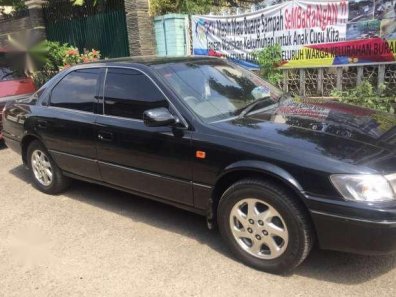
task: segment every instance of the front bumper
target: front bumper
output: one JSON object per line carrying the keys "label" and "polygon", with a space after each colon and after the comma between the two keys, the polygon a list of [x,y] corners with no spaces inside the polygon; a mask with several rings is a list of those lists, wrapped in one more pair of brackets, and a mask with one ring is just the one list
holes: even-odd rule
{"label": "front bumper", "polygon": [[323,201],[312,199],[310,205],[310,210],[312,219],[315,227],[320,248],[325,249],[369,255],[387,254],[396,252],[396,203],[390,203],[379,206],[368,205],[364,205],[354,202],[343,202],[337,201],[333,202]]}

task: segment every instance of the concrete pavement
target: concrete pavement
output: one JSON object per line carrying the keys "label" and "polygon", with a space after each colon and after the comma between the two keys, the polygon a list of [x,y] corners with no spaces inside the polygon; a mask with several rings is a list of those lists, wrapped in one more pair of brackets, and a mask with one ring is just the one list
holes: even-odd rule
{"label": "concrete pavement", "polygon": [[48,196],[33,188],[28,173],[21,164],[20,157],[6,148],[0,151],[0,296],[200,296],[396,296],[396,256],[368,257],[315,250],[303,265],[289,276],[276,276],[254,270],[234,260],[223,244],[218,233],[207,230],[204,219],[196,215],[165,205],[106,188],[81,182],[74,182],[69,191],[60,196]]}

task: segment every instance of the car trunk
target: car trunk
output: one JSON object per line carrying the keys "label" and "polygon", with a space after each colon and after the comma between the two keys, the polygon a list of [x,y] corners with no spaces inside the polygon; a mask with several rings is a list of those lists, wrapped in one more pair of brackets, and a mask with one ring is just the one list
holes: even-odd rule
{"label": "car trunk", "polygon": [[13,96],[5,97],[0,98],[0,141],[1,141],[3,137],[2,134],[3,124],[2,126],[3,110],[7,103],[8,103],[21,99],[28,98],[33,94],[31,93],[29,94],[25,94]]}

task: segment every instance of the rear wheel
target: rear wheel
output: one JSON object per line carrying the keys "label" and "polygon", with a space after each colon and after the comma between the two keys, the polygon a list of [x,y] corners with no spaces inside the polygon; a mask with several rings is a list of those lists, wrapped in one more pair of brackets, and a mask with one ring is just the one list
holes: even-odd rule
{"label": "rear wheel", "polygon": [[42,191],[48,194],[57,194],[62,192],[67,189],[70,183],[70,179],[63,175],[60,169],[52,159],[48,152],[42,144],[38,141],[33,141],[29,146],[27,152],[27,158],[29,167],[35,186]]}
{"label": "rear wheel", "polygon": [[230,248],[234,255],[244,263],[257,269],[273,273],[284,273],[298,266],[308,255],[313,243],[313,232],[306,211],[294,197],[277,185],[265,181],[246,179],[238,182],[231,186],[222,196],[218,209],[218,221],[220,233]]}

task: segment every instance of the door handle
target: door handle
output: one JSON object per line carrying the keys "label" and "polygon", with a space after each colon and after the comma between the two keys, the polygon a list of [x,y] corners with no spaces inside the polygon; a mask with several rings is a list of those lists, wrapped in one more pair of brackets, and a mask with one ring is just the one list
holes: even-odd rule
{"label": "door handle", "polygon": [[37,127],[42,129],[46,129],[48,126],[48,125],[47,121],[42,120],[38,120],[37,123]]}
{"label": "door handle", "polygon": [[113,141],[113,134],[112,132],[100,131],[98,134],[98,139],[101,141],[109,142]]}

